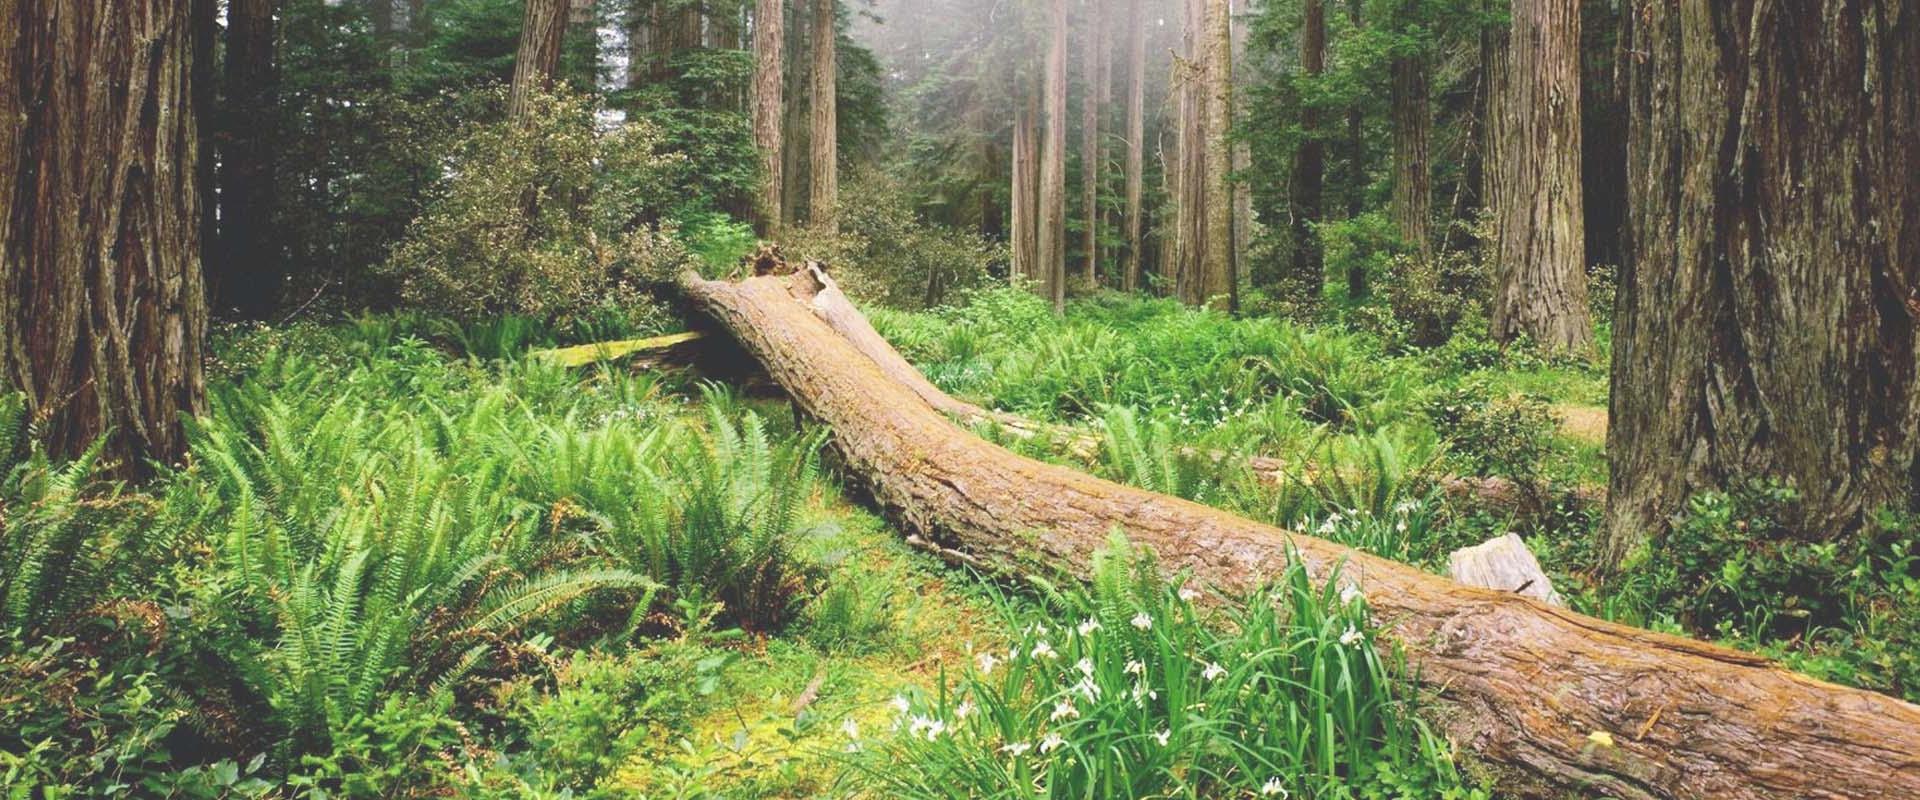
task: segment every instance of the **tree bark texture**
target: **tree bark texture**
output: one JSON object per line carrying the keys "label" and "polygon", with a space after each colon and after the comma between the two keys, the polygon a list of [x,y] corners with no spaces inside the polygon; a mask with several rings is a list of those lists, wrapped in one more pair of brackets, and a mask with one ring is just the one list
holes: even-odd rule
{"label": "tree bark texture", "polygon": [[1317,580],[1338,579],[1362,592],[1390,642],[1406,651],[1414,675],[1444,702],[1443,721],[1455,742],[1517,772],[1509,791],[1530,794],[1547,785],[1626,798],[1910,797],[1920,793],[1920,708],[1885,696],[1826,684],[1779,669],[1763,659],[1703,643],[1591,619],[1517,594],[1470,587],[1359,551],[1015,455],[959,428],[827,323],[816,298],[835,289],[822,272],[813,271],[727,283],[687,276],[682,286],[694,303],[739,341],[806,412],[829,427],[848,470],[920,545],[990,571],[1085,577],[1092,555],[1115,529],[1158,554],[1160,565],[1233,595],[1255,589],[1298,557]]}
{"label": "tree bark texture", "polygon": [[1095,284],[1099,249],[1100,210],[1098,200],[1099,179],[1101,168],[1100,145],[1100,79],[1101,39],[1099,31],[1104,24],[1099,6],[1093,3],[1087,7],[1083,34],[1081,120],[1081,189],[1084,226],[1082,233],[1083,277],[1091,285]]}
{"label": "tree bark texture", "polygon": [[1877,507],[1913,505],[1920,469],[1920,360],[1915,321],[1920,314],[1920,7],[1898,0],[1845,0],[1784,4],[1684,0],[1638,3],[1634,8],[1629,127],[1630,245],[1616,314],[1611,397],[1609,547],[1616,560],[1661,531],[1690,494],[1764,476],[1789,480],[1801,490],[1803,514],[1791,524],[1812,539],[1844,537]]}
{"label": "tree bark texture", "polygon": [[1593,346],[1593,333],[1586,284],[1580,107],[1580,0],[1513,0],[1503,85],[1505,94],[1497,106],[1501,119],[1491,146],[1499,149],[1495,214],[1497,244],[1496,283],[1490,316],[1491,334],[1496,341],[1508,342],[1524,334],[1549,351],[1583,353]]}
{"label": "tree bark texture", "polygon": [[1143,209],[1145,149],[1145,109],[1146,21],[1143,17],[1142,0],[1128,0],[1128,79],[1125,194],[1126,256],[1123,288],[1130,292],[1140,288],[1143,268]]}
{"label": "tree bark texture", "polygon": [[551,89],[558,68],[568,19],[568,0],[526,0],[511,86],[510,114],[515,120],[523,119],[530,113],[533,93]]}
{"label": "tree bark texture", "polygon": [[[1310,297],[1316,297],[1325,280],[1323,253],[1315,226],[1323,219],[1323,188],[1325,172],[1325,153],[1318,107],[1310,103],[1303,106],[1302,116],[1303,140],[1296,155],[1293,189],[1293,251],[1292,278],[1311,291]],[[1325,9],[1323,0],[1304,0],[1301,39],[1301,67],[1304,74],[1314,81],[1324,72],[1327,36]]]}
{"label": "tree bark texture", "polygon": [[1201,212],[1204,218],[1205,248],[1203,298],[1208,304],[1221,309],[1237,309],[1236,253],[1234,247],[1234,190],[1230,178],[1233,156],[1231,132],[1233,114],[1232,17],[1228,0],[1208,0],[1206,22],[1205,106],[1206,110],[1205,197]]}
{"label": "tree bark texture", "polygon": [[1026,281],[1035,292],[1048,296],[1044,270],[1041,266],[1038,235],[1039,181],[1039,94],[1024,71],[1016,69],[1016,104],[1012,147],[1011,190],[1012,272],[1014,277]]}
{"label": "tree bark texture", "polygon": [[812,28],[811,155],[811,188],[809,210],[811,224],[829,231],[837,231],[838,186],[837,107],[837,42],[838,32],[836,0],[814,0]]}
{"label": "tree bark texture", "polygon": [[[1348,200],[1346,212],[1348,219],[1362,214],[1367,180],[1363,98],[1356,98],[1346,112],[1346,172],[1345,182]],[[1361,298],[1369,295],[1368,276],[1364,265],[1357,259],[1349,264],[1345,277],[1350,298]],[[1359,35],[1362,29],[1362,0],[1348,0],[1346,5],[1351,35]]]}
{"label": "tree bark texture", "polygon": [[[1416,50],[1396,55],[1390,62],[1390,102],[1393,132],[1394,177],[1391,212],[1401,237],[1423,257],[1432,255],[1430,140],[1431,136],[1430,77],[1426,53]],[[1400,22],[1406,21],[1408,3],[1398,7]]]}
{"label": "tree bark texture", "polygon": [[769,235],[785,224],[783,197],[784,174],[784,149],[783,136],[785,75],[785,23],[784,0],[756,0],[753,22],[753,43],[755,63],[752,121],[756,145],[761,159],[761,186],[758,213],[762,235]]}
{"label": "tree bark texture", "polygon": [[0,150],[0,359],[6,386],[23,393],[50,453],[73,457],[105,435],[105,452],[127,476],[147,474],[149,459],[168,463],[185,452],[182,416],[204,411],[203,357],[207,315],[202,275],[198,121],[194,115],[192,0],[15,0],[0,15]]}
{"label": "tree bark texture", "polygon": [[1038,267],[1042,270],[1043,284],[1056,312],[1063,310],[1065,297],[1066,185],[1065,167],[1067,144],[1067,24],[1066,0],[1048,0],[1047,44],[1043,80],[1043,136],[1040,154],[1038,241]]}
{"label": "tree bark texture", "polygon": [[1177,122],[1176,159],[1171,195],[1175,207],[1171,262],[1175,296],[1188,305],[1200,305],[1208,299],[1205,271],[1207,238],[1205,234],[1207,113],[1205,68],[1207,0],[1184,0],[1183,57],[1176,58],[1173,69],[1176,92],[1174,118]]}
{"label": "tree bark texture", "polygon": [[276,145],[277,91],[273,0],[228,0],[225,77],[226,106],[221,115],[223,119],[219,165],[220,197],[220,238],[216,264],[209,274],[219,276],[211,294],[220,308],[250,319],[263,319],[277,307],[285,275],[283,258],[274,248],[273,220]]}

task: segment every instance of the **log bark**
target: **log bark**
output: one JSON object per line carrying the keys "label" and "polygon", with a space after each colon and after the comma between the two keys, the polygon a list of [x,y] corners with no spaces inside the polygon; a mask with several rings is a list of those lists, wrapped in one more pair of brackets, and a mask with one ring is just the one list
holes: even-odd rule
{"label": "log bark", "polygon": [[1625,797],[1785,798],[1790,797],[1888,798],[1920,796],[1920,708],[1878,694],[1830,685],[1782,670],[1757,656],[1580,616],[1515,594],[1470,587],[1335,544],[1015,455],[966,432],[885,371],[820,316],[816,300],[833,285],[822,271],[811,269],[789,276],[763,276],[732,283],[687,276],[681,284],[688,297],[756,358],[804,411],[828,426],[851,475],[924,546],[990,569],[1084,577],[1093,554],[1116,528],[1157,553],[1165,570],[1186,572],[1230,594],[1251,590],[1298,558],[1319,581],[1338,575],[1364,594],[1391,641],[1404,649],[1418,678],[1444,702],[1444,723],[1456,742],[1515,772],[1517,793],[1553,786]]}

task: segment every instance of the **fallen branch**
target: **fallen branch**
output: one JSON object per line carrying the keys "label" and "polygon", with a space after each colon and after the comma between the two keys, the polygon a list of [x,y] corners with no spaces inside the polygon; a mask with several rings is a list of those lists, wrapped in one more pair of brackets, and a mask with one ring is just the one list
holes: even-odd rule
{"label": "fallen branch", "polygon": [[1628,798],[1920,798],[1920,708],[1886,696],[1815,681],[1734,650],[1592,619],[1512,593],[1473,588],[1335,544],[1015,455],[960,428],[826,320],[818,299],[830,283],[817,269],[795,275],[757,277],[734,283],[685,278],[686,294],[743,345],[803,410],[828,426],[850,472],[895,519],[927,545],[989,569],[1085,576],[1093,554],[1115,528],[1157,552],[1162,564],[1230,593],[1245,593],[1284,569],[1292,552],[1319,581],[1337,570],[1365,595],[1391,641],[1404,649],[1418,679],[1446,702],[1444,724],[1457,743],[1524,779],[1506,788],[1528,793],[1552,786]]}

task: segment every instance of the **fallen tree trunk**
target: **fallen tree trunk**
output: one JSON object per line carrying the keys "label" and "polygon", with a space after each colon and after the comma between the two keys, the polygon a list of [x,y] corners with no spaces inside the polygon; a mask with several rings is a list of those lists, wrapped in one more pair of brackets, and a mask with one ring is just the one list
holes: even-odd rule
{"label": "fallen tree trunk", "polygon": [[684,278],[685,293],[745,347],[803,410],[828,426],[849,470],[898,521],[931,546],[974,564],[1002,571],[1063,573],[1083,578],[1093,554],[1115,528],[1157,553],[1161,563],[1230,593],[1247,592],[1284,569],[1292,551],[1319,581],[1338,573],[1362,591],[1389,639],[1404,649],[1420,681],[1445,701],[1445,725],[1454,739],[1489,763],[1514,768],[1518,791],[1537,792],[1549,786],[1630,798],[1920,798],[1920,708],[1882,695],[1814,681],[1733,650],[1592,619],[1517,595],[1466,586],[1335,544],[1012,454],[965,431],[830,326],[817,311],[825,276],[809,271],[729,282]]}

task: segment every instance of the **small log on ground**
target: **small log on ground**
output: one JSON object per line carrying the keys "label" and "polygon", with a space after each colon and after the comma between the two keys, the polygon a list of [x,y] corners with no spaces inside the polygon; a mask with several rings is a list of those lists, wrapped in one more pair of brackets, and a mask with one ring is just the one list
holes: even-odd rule
{"label": "small log on ground", "polygon": [[1338,573],[1362,591],[1390,641],[1404,649],[1418,678],[1444,701],[1447,732],[1483,760],[1515,770],[1511,793],[1533,793],[1547,786],[1625,798],[1920,798],[1920,708],[1886,696],[1824,683],[1779,668],[1759,656],[1585,617],[1517,594],[1470,587],[1335,544],[1015,455],[961,429],[827,325],[814,306],[825,275],[805,272],[728,282],[684,278],[685,293],[743,345],[804,411],[828,426],[849,471],[897,521],[931,547],[988,568],[1026,572],[1042,570],[1084,577],[1092,556],[1114,528],[1155,551],[1168,571],[1185,571],[1229,594],[1248,591],[1284,570],[1292,553],[1320,581]]}
{"label": "small log on ground", "polygon": [[1553,588],[1549,577],[1519,535],[1509,533],[1478,545],[1457,550],[1449,555],[1449,576],[1459,583],[1525,595],[1557,607],[1566,607],[1565,601]]}

